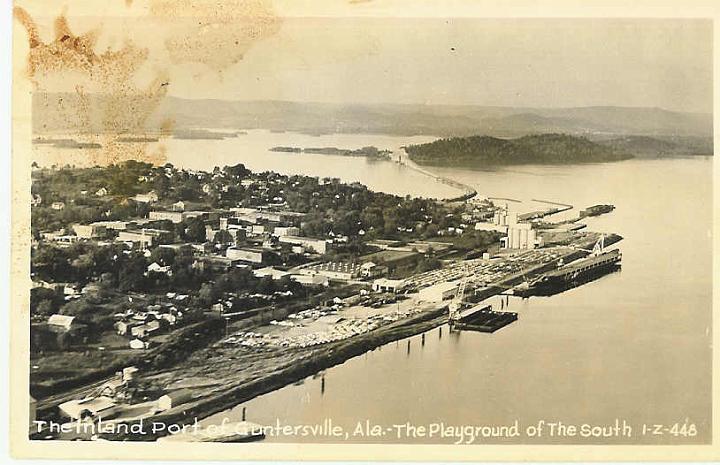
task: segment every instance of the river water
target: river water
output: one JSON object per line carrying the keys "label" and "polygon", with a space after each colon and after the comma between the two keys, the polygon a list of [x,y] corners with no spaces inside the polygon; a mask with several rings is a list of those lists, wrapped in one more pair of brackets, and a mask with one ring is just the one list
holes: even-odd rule
{"label": "river water", "polygon": [[[475,187],[481,195],[522,200],[523,204],[510,203],[517,209],[537,209],[530,199],[552,200],[582,207],[607,202],[617,206],[612,213],[586,221],[590,230],[620,233],[625,238],[619,245],[623,254],[622,271],[553,297],[510,300],[510,310],[519,312],[519,321],[493,334],[449,332],[447,327],[403,340],[350,360],[319,375],[252,400],[206,420],[206,424],[228,419],[239,420],[245,407],[248,420],[265,425],[320,425],[328,419],[352,433],[359,422],[380,425],[387,432],[381,437],[350,436],[350,442],[453,443],[451,438],[398,438],[391,426],[397,424],[508,425],[517,420],[521,430],[542,420],[578,424],[603,425],[625,420],[633,427],[632,437],[594,438],[568,437],[527,437],[480,439],[476,443],[708,443],[711,437],[712,188],[712,157],[698,157],[666,160],[630,160],[616,163],[563,166],[522,166],[483,171],[433,167],[434,172]],[[304,155],[267,152],[274,145],[353,148],[369,145],[390,149],[431,139],[364,135],[309,136],[252,131],[246,136],[220,141],[168,140],[169,161],[180,167],[210,169],[214,166],[242,162],[251,169],[336,177],[390,193],[442,197],[457,195],[456,190],[394,163],[324,155]],[[343,441],[338,438],[297,435],[268,437],[268,441],[297,442]],[[695,424],[697,435],[674,435],[670,428],[677,423]],[[642,424],[667,426],[662,435],[642,434]],[[499,296],[489,302],[499,306]]]}

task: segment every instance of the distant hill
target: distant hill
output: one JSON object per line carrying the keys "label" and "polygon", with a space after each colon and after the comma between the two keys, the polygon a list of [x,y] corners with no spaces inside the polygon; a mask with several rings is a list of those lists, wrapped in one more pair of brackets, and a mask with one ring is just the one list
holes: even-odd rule
{"label": "distant hill", "polygon": [[656,137],[642,136],[625,136],[620,138],[602,139],[594,140],[600,144],[609,147],[619,152],[631,154],[636,157],[645,158],[661,158],[679,156],[713,155],[713,140],[709,137],[664,137],[660,136]]}
{"label": "distant hill", "polygon": [[[674,112],[655,108],[604,107],[558,108],[522,108],[467,105],[375,104],[371,105],[266,101],[195,100],[166,97],[155,107],[155,111],[144,122],[144,128],[148,133],[159,129],[164,121],[172,120],[174,130],[209,128],[224,130],[265,129],[280,131],[296,131],[311,134],[346,133],[378,133],[398,135],[428,135],[440,137],[456,137],[486,134],[498,137],[516,137],[529,134],[558,133],[586,136],[676,136],[713,137],[712,114]],[[33,124],[36,132],[61,132],[82,127],[84,131],[102,131],[108,127],[118,130],[136,128],[137,120],[133,112],[126,112],[129,121],[118,120],[122,115],[112,109],[118,102],[106,96],[97,94],[87,95],[82,103],[76,94],[35,94],[33,100]],[[127,105],[142,107],[135,97]],[[87,109],[87,114],[78,115],[77,108]]]}
{"label": "distant hill", "polygon": [[507,165],[516,164],[568,164],[617,161],[632,158],[629,154],[616,151],[610,147],[598,144],[585,138],[562,134],[543,134],[526,136],[514,139],[503,139],[487,136],[457,137],[437,140],[430,143],[407,146],[406,150],[411,159],[419,164],[455,166]]}

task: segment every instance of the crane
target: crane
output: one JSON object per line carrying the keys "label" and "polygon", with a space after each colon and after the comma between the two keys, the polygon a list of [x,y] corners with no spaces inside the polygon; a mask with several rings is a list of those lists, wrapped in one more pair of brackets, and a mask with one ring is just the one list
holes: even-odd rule
{"label": "crane", "polygon": [[463,305],[464,295],[466,291],[467,285],[470,278],[468,276],[463,278],[462,278],[456,294],[452,301],[450,303],[448,307],[449,311],[449,318],[450,322],[457,321],[460,317],[460,312]]}
{"label": "crane", "polygon": [[589,253],[593,256],[601,255],[604,251],[604,246],[605,248],[604,241],[605,235],[601,234],[599,238],[591,250],[580,247],[572,246],[568,247],[578,250],[584,251]]}

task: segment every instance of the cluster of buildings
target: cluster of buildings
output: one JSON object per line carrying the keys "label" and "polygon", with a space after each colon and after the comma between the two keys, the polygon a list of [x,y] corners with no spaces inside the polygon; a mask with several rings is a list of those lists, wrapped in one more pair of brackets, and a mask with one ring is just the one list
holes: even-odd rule
{"label": "cluster of buildings", "polygon": [[[167,302],[149,306],[146,311],[137,311],[130,309],[114,315],[115,321],[114,327],[118,335],[129,338],[129,347],[133,349],[147,349],[150,345],[150,337],[162,332],[166,328],[173,327],[181,323],[183,319],[183,312],[174,304]],[[180,295],[174,294],[173,297],[177,300],[181,301],[187,299],[188,295]]]}

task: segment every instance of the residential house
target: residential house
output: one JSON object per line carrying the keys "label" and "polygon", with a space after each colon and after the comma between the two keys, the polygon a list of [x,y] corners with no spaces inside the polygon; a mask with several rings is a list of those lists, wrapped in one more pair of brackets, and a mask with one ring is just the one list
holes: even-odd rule
{"label": "residential house", "polygon": [[147,268],[147,273],[153,272],[154,273],[161,273],[170,276],[172,275],[172,271],[171,266],[167,265],[168,266],[162,266],[156,262],[151,263]]}
{"label": "residential house", "polygon": [[145,203],[150,203],[157,202],[159,199],[158,195],[153,191],[143,194],[138,194],[134,197],[133,198],[136,202]]}
{"label": "residential house", "polygon": [[153,320],[138,326],[132,327],[130,331],[132,336],[136,338],[144,338],[149,336],[159,331],[161,327],[159,320]]}
{"label": "residential house", "polygon": [[149,348],[150,344],[149,342],[140,340],[142,339],[134,339],[129,342],[129,347],[132,349],[139,350],[143,350]]}
{"label": "residential house", "polygon": [[76,317],[72,316],[57,314],[52,314],[48,319],[47,324],[50,326],[55,328],[60,331],[70,331],[74,324],[76,324],[75,319]]}
{"label": "residential house", "polygon": [[123,321],[125,320],[116,322],[114,326],[118,335],[125,336],[129,334],[132,328],[139,326],[143,324],[142,322],[130,320],[131,321]]}

